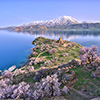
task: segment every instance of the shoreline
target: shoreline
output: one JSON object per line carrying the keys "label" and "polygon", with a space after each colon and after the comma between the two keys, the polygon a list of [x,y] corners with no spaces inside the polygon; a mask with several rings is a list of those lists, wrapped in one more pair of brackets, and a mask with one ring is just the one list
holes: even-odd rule
{"label": "shoreline", "polygon": [[[65,98],[69,100],[70,99],[76,98],[77,98],[78,96],[79,100],[83,100],[84,94],[87,99],[98,97],[100,91],[96,92],[97,93],[96,95],[94,90],[93,92],[92,95],[86,94],[82,92],[82,89],[84,89],[84,85],[86,86],[85,89],[89,91],[89,93],[91,93],[91,83],[96,85],[94,85],[95,88],[100,87],[98,84],[99,79],[95,78],[95,82],[94,80],[91,76],[91,72],[94,71],[94,70],[88,68],[88,65],[86,70],[86,68],[82,66],[82,60],[76,58],[79,58],[79,48],[82,47],[81,45],[74,42],[69,41],[65,41],[60,38],[59,39],[59,40],[50,39],[42,37],[38,37],[33,41],[31,43],[36,46],[32,48],[32,52],[28,58],[29,58],[29,61],[23,67],[19,68],[12,72],[7,71],[7,69],[0,77],[0,82],[5,82],[5,84],[1,84],[4,85],[6,84],[7,88],[1,86],[0,88],[1,92],[3,89],[7,89],[8,92],[9,85],[10,84],[11,88],[13,90],[10,90],[11,93],[9,97],[8,96],[9,99],[13,97],[12,96],[13,94],[17,95],[14,97],[12,98],[16,99],[16,97],[19,94],[16,92],[16,93],[12,91],[18,91],[19,91],[19,88],[22,91],[17,99],[23,98],[25,99],[27,98],[24,94],[22,98],[22,92],[27,94],[28,92],[28,97],[34,100],[34,96],[36,93],[37,89],[40,90],[44,91],[44,96],[42,97],[41,95],[36,98],[39,98],[40,100],[44,99],[49,100],[49,99],[48,95],[45,95],[48,92],[45,92],[46,91],[51,88],[45,89],[43,88],[37,88],[40,86],[40,85],[44,87],[43,83],[44,84],[45,84],[45,87],[48,87],[48,84],[52,82],[50,81],[54,82],[49,86],[52,87],[52,85],[54,85],[54,87],[57,87],[56,84],[53,84],[54,83],[57,82],[60,84],[58,88],[59,88],[59,92],[61,93],[59,97],[63,96]],[[5,96],[0,98],[6,98],[5,95],[6,91],[0,93]],[[97,69],[99,72],[100,67],[98,67],[95,71],[96,74]],[[31,97],[29,91],[31,91]],[[51,95],[49,96],[54,97],[55,96]],[[26,90],[24,91],[23,88],[28,90]],[[36,88],[31,88],[35,86]],[[83,87],[81,88],[76,88],[78,87]],[[42,80],[43,81],[45,82],[42,83]],[[93,87],[92,89],[95,90]],[[10,83],[9,83],[9,79],[10,81]],[[65,91],[69,90],[68,91],[68,92]],[[15,87],[17,88],[12,88]],[[28,85],[28,89],[27,87]]]}

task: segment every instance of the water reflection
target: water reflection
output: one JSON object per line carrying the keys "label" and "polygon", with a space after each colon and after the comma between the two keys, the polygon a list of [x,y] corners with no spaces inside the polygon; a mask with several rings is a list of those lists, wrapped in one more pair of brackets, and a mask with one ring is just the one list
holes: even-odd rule
{"label": "water reflection", "polygon": [[92,36],[96,37],[100,36],[100,31],[63,31],[59,30],[61,31],[57,30],[59,31],[55,30],[57,31],[53,30],[42,30],[38,31],[23,31],[24,34],[29,34],[34,36],[35,37],[41,36],[49,38],[58,39],[60,37],[64,40],[71,40],[78,36],[86,36],[84,37],[88,36]]}
{"label": "water reflection", "polygon": [[79,43],[80,44],[83,46],[87,46],[90,47],[91,45],[95,45],[99,47],[99,51],[100,49],[100,32],[98,31],[66,31],[56,30],[58,31],[52,30],[44,30],[40,31],[26,31],[28,32],[24,31],[22,32],[4,31],[0,31],[0,70],[2,70],[8,68],[13,65],[17,65],[19,67],[25,63],[26,63],[28,59],[27,58],[31,51],[30,48],[34,46],[29,43],[34,40],[36,37],[41,36],[52,39],[59,39],[60,37],[64,40],[68,40]]}
{"label": "water reflection", "polygon": [[83,46],[91,47],[89,46],[94,45],[95,45],[99,47],[99,51],[100,49],[100,43],[99,45],[100,41],[100,31],[63,31],[59,30],[61,31],[57,30],[58,31],[52,30],[44,30],[40,31],[28,31],[23,33],[25,34],[29,34],[35,38],[39,36],[41,36],[52,39],[59,39],[60,36],[63,40],[67,40],[79,43],[80,44]]}

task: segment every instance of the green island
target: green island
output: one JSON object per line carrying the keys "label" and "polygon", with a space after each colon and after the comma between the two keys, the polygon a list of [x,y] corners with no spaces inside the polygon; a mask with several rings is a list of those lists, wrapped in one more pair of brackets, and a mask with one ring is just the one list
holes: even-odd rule
{"label": "green island", "polygon": [[[94,69],[86,67],[85,68],[82,64],[82,62],[80,59],[80,48],[82,48],[82,46],[81,45],[74,42],[62,40],[60,37],[59,40],[49,39],[42,37],[38,37],[33,41],[30,43],[36,46],[32,48],[31,47],[32,52],[30,56],[27,58],[29,58],[29,62],[23,67],[15,70],[12,72],[4,71],[6,72],[1,73],[0,80],[1,81],[2,80],[3,81],[8,78],[12,83],[9,83],[11,87],[12,86],[16,85],[16,87],[20,87],[20,90],[19,92],[17,88],[16,90],[19,94],[16,95],[16,93],[10,92],[8,98],[6,94],[1,94],[5,96],[2,97],[1,95],[1,99],[5,99],[12,98],[30,100],[94,100],[93,98],[99,98],[100,96],[100,67],[94,68]],[[96,75],[96,77],[92,77],[91,74],[94,72]],[[15,91],[15,89],[16,88],[12,88],[13,91]],[[52,87],[53,84],[56,87]],[[46,92],[45,88],[46,86],[47,90]],[[52,84],[51,87],[48,85]],[[22,87],[26,87],[24,88],[22,90]],[[99,100],[100,99],[95,99],[95,100]],[[47,93],[50,92],[50,94]],[[22,92],[20,93],[21,90]]]}

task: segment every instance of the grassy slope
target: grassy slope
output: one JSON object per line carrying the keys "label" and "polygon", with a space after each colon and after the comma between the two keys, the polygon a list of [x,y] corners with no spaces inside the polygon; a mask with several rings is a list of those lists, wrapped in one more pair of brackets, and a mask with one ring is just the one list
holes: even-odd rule
{"label": "grassy slope", "polygon": [[[64,46],[57,44],[55,44],[59,47],[55,48],[59,51],[58,52],[53,54],[54,55],[50,55],[48,51],[44,52],[45,50],[43,52],[39,57],[41,57],[45,56],[45,62],[47,60],[51,60],[55,57],[57,57],[58,60],[53,63],[53,64],[49,66],[44,66],[47,67],[51,67],[55,65],[57,65],[57,66],[63,62],[64,63],[68,63],[70,60],[75,59],[79,59],[79,52],[78,54],[79,50],[79,46],[80,47],[82,46],[80,45],[76,43],[75,42],[75,46],[64,47]],[[53,41],[57,42],[57,40],[51,40],[50,42],[46,42],[50,40],[50,39],[45,38],[41,37],[42,38],[39,37],[35,39],[32,43],[34,44],[35,41],[36,45],[42,46],[41,45],[41,43],[45,43],[43,44],[48,45],[53,48],[55,47],[52,47],[52,42],[55,42]],[[35,69],[42,67],[39,65],[45,63],[43,62],[40,63],[36,65],[35,64]],[[69,55],[65,57],[62,55],[65,53],[69,53]],[[74,42],[67,41],[63,41],[66,43],[72,43]],[[35,51],[39,54],[40,54],[39,49],[38,49]],[[31,57],[37,57],[32,55],[31,55]],[[62,60],[59,60],[60,59]]]}
{"label": "grassy slope", "polygon": [[[96,97],[100,96],[100,80],[96,78],[97,79],[92,78],[91,75],[91,69],[90,71],[85,69],[83,66],[76,66],[76,69],[72,69],[70,70],[74,70],[76,74],[76,76],[74,80],[70,82],[70,81],[66,84],[65,84],[69,89],[70,90],[68,94],[66,95],[62,95],[68,100],[90,100],[90,98]],[[62,63],[68,63],[70,60],[75,59],[79,59],[79,47],[83,47],[82,46],[76,43],[74,46],[64,47],[62,45],[56,44],[58,47],[59,48],[55,48],[59,51],[56,53],[55,53],[52,55],[49,54],[47,50],[45,53],[45,49],[42,54],[38,57],[41,58],[39,57],[44,57],[45,55],[45,61],[39,63],[35,65],[33,65],[35,69],[36,70],[40,69],[44,64],[44,63],[46,60],[50,60],[54,58],[55,57],[62,60],[57,60],[49,66],[44,66],[47,67],[51,67],[58,66]],[[57,40],[50,40],[46,38],[40,37],[36,38],[32,43],[33,44],[41,46],[41,43],[44,43],[45,45],[49,44],[48,45],[53,48],[52,46],[52,42],[57,42]],[[24,81],[30,84],[34,84],[35,81],[33,81],[34,74],[33,74],[28,77],[24,79]],[[36,56],[30,55],[30,57],[37,57],[40,53],[39,49],[36,49],[36,51],[38,54]],[[69,53],[69,55],[65,57],[64,57],[61,55],[65,53]],[[64,43],[73,43],[69,41],[68,41],[64,41]],[[48,100],[48,97],[44,99],[44,100]],[[20,74],[19,77],[21,77]]]}

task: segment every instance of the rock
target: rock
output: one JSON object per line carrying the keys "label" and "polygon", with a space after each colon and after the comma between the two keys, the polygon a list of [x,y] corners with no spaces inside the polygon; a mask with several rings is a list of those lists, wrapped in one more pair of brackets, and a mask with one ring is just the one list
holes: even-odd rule
{"label": "rock", "polygon": [[77,75],[75,73],[75,71],[70,71],[70,72],[73,76]]}
{"label": "rock", "polygon": [[45,76],[48,75],[47,71],[49,70],[47,70],[44,68],[45,69],[41,69],[35,72],[35,74],[33,78],[33,80],[38,80],[38,81],[43,77],[41,76]]}
{"label": "rock", "polygon": [[[72,73],[70,74],[65,74],[62,76],[62,80],[64,80],[64,82],[70,81],[74,79],[75,75],[75,72],[73,71],[69,71],[69,69],[66,71]],[[62,73],[64,73],[63,71]]]}
{"label": "rock", "polygon": [[74,76],[73,78],[73,75],[66,75],[66,79],[70,81],[73,80]]}
{"label": "rock", "polygon": [[69,61],[70,64],[76,66],[77,64],[78,66],[80,62],[79,61],[81,60],[76,59],[72,59],[74,60]]}
{"label": "rock", "polygon": [[78,64],[81,65],[81,60],[79,59],[75,59],[75,62],[76,60]]}
{"label": "rock", "polygon": [[63,78],[64,76],[64,79],[69,81],[73,80],[75,76],[75,72],[73,71],[68,71],[72,74],[64,74]]}
{"label": "rock", "polygon": [[[70,60],[69,63],[65,63],[64,65],[64,63],[58,66],[58,68],[62,68],[64,67],[67,68],[65,67],[73,68],[71,67],[79,65],[78,61],[74,60]],[[58,60],[59,60],[59,59],[58,58]]]}
{"label": "rock", "polygon": [[53,54],[57,52],[57,49],[54,48],[50,50],[49,53],[49,54]]}
{"label": "rock", "polygon": [[63,78],[65,81],[65,78],[67,74],[66,74],[63,73],[65,73],[69,72],[69,69],[62,69],[58,68],[58,72],[57,70],[59,76],[60,75],[62,74],[64,74],[65,75],[63,75],[64,77]]}
{"label": "rock", "polygon": [[41,70],[36,71],[34,76],[33,79],[36,80],[41,81],[39,80],[43,77],[46,77],[47,75],[51,75],[57,72],[56,68],[44,68],[46,67],[39,69]]}

